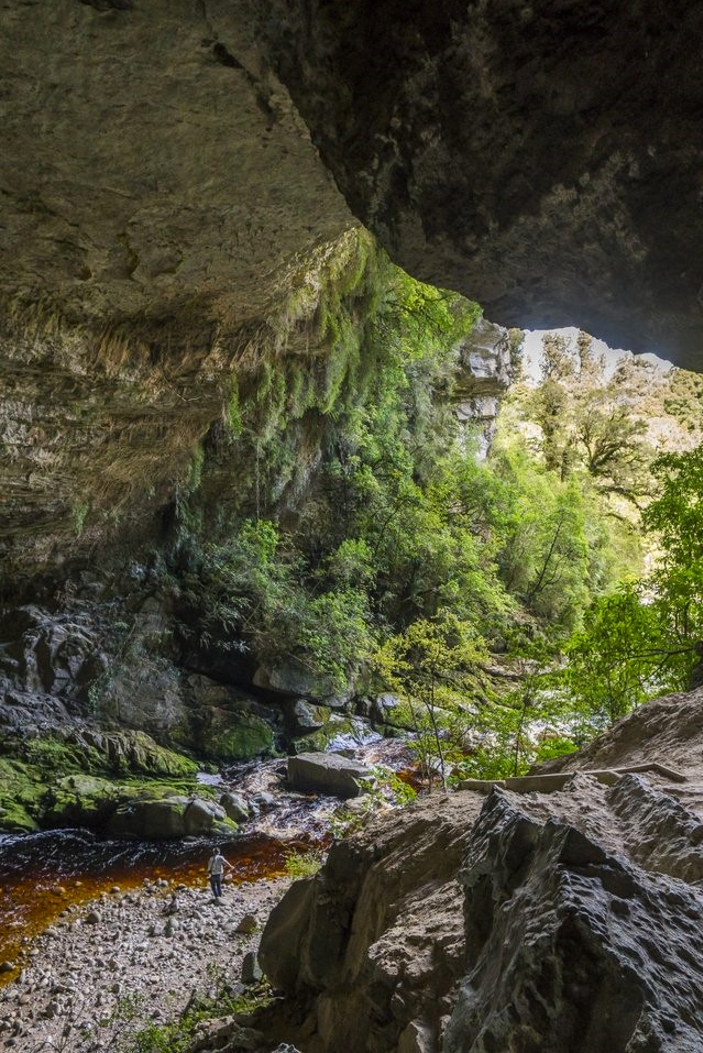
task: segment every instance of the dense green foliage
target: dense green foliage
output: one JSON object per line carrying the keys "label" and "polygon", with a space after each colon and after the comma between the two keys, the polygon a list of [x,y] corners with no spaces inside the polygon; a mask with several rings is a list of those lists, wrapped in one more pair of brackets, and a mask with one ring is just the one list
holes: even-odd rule
{"label": "dense green foliage", "polygon": [[445,611],[441,616],[432,620],[417,619],[403,632],[388,639],[378,651],[376,661],[382,680],[405,700],[409,725],[415,733],[414,743],[423,773],[431,787],[435,774],[446,791],[447,783],[448,752],[456,735],[450,734],[465,723],[467,698],[472,698],[476,685],[472,673],[485,656],[483,640],[471,632],[471,627]]}
{"label": "dense green foliage", "polygon": [[647,435],[647,421],[632,407],[642,400],[644,385],[652,385],[651,370],[631,359],[623,359],[610,375],[604,357],[595,352],[592,338],[580,331],[573,346],[560,334],[547,334],[544,339],[539,381],[516,388],[512,400],[520,419],[538,426],[532,441],[546,468],[564,480],[576,474],[587,474],[598,492],[605,495],[618,496],[636,505],[649,494],[650,482],[649,468],[654,452]]}
{"label": "dense green foliage", "polygon": [[[358,233],[302,271],[287,310],[244,355],[225,430],[204,443],[204,460],[181,496],[170,574],[179,600],[186,645],[209,653],[251,654],[268,668],[286,666],[312,696],[391,689],[408,705],[423,766],[443,776],[446,757],[465,774],[520,771],[537,757],[573,747],[573,740],[623,710],[618,692],[579,695],[577,707],[592,714],[583,722],[569,705],[574,689],[554,674],[567,641],[578,669],[578,645],[607,606],[597,604],[621,580],[637,578],[642,570],[636,510],[651,489],[651,445],[628,392],[641,374],[609,376],[582,333],[574,356],[558,337],[546,340],[541,377],[533,384],[518,384],[504,407],[490,458],[478,459],[475,438],[455,413],[462,367],[459,351],[480,312],[475,304],[415,281],[389,263],[366,235]],[[519,688],[492,675],[490,651],[523,670]],[[607,602],[632,602],[633,586]]]}
{"label": "dense green foliage", "polygon": [[653,571],[596,602],[588,613],[583,630],[574,636],[568,646],[569,664],[566,680],[573,697],[597,727],[607,725],[639,704],[656,695],[689,687],[700,663],[703,646],[703,446],[686,453],[661,455],[652,467],[659,490],[643,514],[643,528],[657,539],[660,549]]}

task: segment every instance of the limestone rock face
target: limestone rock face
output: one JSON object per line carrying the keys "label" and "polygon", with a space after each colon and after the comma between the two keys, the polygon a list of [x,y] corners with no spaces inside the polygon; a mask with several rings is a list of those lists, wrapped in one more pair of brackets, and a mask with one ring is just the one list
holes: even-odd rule
{"label": "limestone rock face", "polygon": [[191,370],[212,342],[212,328],[226,317],[234,326],[262,317],[277,269],[316,240],[330,240],[349,225],[349,216],[285,90],[271,72],[264,73],[251,9],[245,0],[193,4],[179,0],[155,0],[151,3],[26,3],[16,0],[4,5],[1,62],[7,78],[2,103],[3,147],[0,168],[4,192],[0,287],[14,295],[37,293],[53,299],[68,317],[94,322],[100,331],[123,320],[138,319],[145,335],[168,337],[161,328],[164,318],[180,316],[178,326],[153,354],[178,389],[180,358],[185,347],[192,348]]}
{"label": "limestone rock face", "polygon": [[460,369],[456,390],[458,401],[457,412],[459,421],[481,429],[482,435],[481,453],[486,453],[494,437],[501,395],[506,391],[512,378],[512,367],[508,331],[484,318],[477,321],[468,337],[459,348],[459,363]]}
{"label": "limestone rock face", "polygon": [[262,7],[277,69],[308,124],[325,160],[354,210],[408,271],[433,283],[468,292],[498,323],[538,327],[578,324],[616,347],[662,351],[682,365],[699,366],[703,318],[697,262],[703,246],[699,158],[703,144],[699,115],[703,94],[694,42],[703,36],[703,10],[689,3],[673,20],[665,0],[635,7],[608,3],[564,4],[561,0],[421,3],[410,8],[394,0],[381,3],[308,0],[302,4],[273,0]]}
{"label": "limestone rock face", "polygon": [[703,957],[691,953],[703,915],[699,894],[687,884],[643,873],[574,828],[554,820],[538,824],[497,791],[487,803],[476,826],[460,876],[465,892],[466,975],[461,979],[456,1004],[445,1029],[443,1053],[488,1053],[496,1049],[581,1053],[632,1053],[639,1049],[693,1051],[701,1046]]}
{"label": "limestone rock face", "polygon": [[171,497],[199,439],[223,414],[234,368],[254,336],[282,303],[289,272],[298,259],[355,225],[284,88],[272,72],[264,72],[253,14],[247,0],[135,3],[58,1],[48,4],[11,0],[0,12],[0,65],[3,70],[0,229],[0,559],[37,568],[66,558],[77,544],[103,543],[105,536],[144,531],[144,522]]}
{"label": "limestone rock face", "polygon": [[699,743],[703,747],[703,688],[694,691],[672,694],[652,701],[618,721],[611,729],[577,753],[541,765],[539,771],[543,773],[554,771],[576,771],[582,768],[609,768],[646,762],[664,763],[691,777],[692,782],[696,782],[701,773],[700,750],[695,749]]}
{"label": "limestone rock face", "polygon": [[[702,329],[698,260],[703,234],[700,204],[701,90],[696,51],[703,15],[695,4],[674,19],[663,0],[636,11],[607,4],[442,3],[413,5],[327,2],[136,0],[7,0],[0,14],[0,63],[5,76],[0,112],[0,557],[14,573],[50,572],[75,554],[103,560],[108,539],[120,538],[126,552],[162,527],[159,514],[183,482],[196,445],[226,414],[233,373],[248,369],[301,264],[357,224],[349,207],[380,236],[396,260],[417,276],[468,292],[499,322],[544,325],[576,322],[615,345],[653,349],[695,366]],[[475,394],[474,412],[490,427],[494,394]]]}
{"label": "limestone rock face", "polygon": [[270,916],[262,936],[259,956],[264,971],[274,986],[288,993],[309,1014],[301,1029],[307,1038],[299,1044],[309,1053],[343,1048],[350,1052],[397,1050],[401,1035],[413,1020],[436,1019],[451,1010],[450,991],[461,972],[463,959],[462,898],[457,876],[481,802],[476,795],[461,793],[442,801],[413,806],[373,822],[359,837],[333,844],[326,864],[315,878],[296,882]]}
{"label": "limestone rock face", "polygon": [[322,870],[314,878],[296,883],[270,916],[261,940],[261,963],[274,985],[287,993],[286,1011],[296,1018],[298,1031],[290,1034],[309,1053],[327,1053],[343,1047],[351,1053],[494,1053],[499,1050],[587,1053],[695,1053],[703,1043],[703,962],[698,935],[703,918],[699,886],[703,876],[703,829],[697,792],[703,736],[699,692],[653,702],[616,727],[596,748],[568,758],[570,767],[591,767],[594,755],[633,765],[644,752],[673,767],[683,740],[673,728],[673,709],[679,705],[688,738],[688,781],[669,788],[662,773],[624,775],[609,786],[579,772],[558,792],[519,794],[497,788],[486,798],[468,790],[429,799],[376,821],[351,840],[334,845]]}

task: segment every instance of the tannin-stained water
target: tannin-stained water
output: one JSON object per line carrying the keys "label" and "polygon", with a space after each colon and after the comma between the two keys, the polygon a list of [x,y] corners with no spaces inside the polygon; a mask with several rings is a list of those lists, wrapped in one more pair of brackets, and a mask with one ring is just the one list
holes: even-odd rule
{"label": "tannin-stained water", "polygon": [[[66,829],[26,835],[0,835],[0,961],[16,962],[15,970],[0,975],[0,983],[14,978],[32,937],[48,926],[71,905],[85,903],[118,884],[122,890],[142,885],[145,879],[167,879],[171,882],[195,885],[207,883],[206,864],[214,843],[212,838],[159,841],[105,840],[86,830]],[[287,792],[280,774],[280,762],[254,762],[223,771],[216,780],[223,791],[230,788],[267,796],[259,816],[230,839],[217,841],[234,870],[234,882],[254,881],[284,874],[286,857],[292,850],[302,850],[329,842],[329,817],[341,802],[331,798]],[[373,765],[381,760],[402,772],[411,761],[407,747],[398,742],[382,744],[375,742],[355,750],[355,755]]]}

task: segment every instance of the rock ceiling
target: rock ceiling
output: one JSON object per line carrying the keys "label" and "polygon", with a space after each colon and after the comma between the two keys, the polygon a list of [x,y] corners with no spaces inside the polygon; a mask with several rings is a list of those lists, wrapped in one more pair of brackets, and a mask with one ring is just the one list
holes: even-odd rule
{"label": "rock ceiling", "polygon": [[0,128],[0,556],[33,536],[44,559],[48,540],[80,526],[88,505],[105,515],[140,491],[162,505],[197,440],[221,412],[223,393],[243,338],[280,302],[288,274],[316,246],[331,241],[360,220],[377,234],[398,262],[417,276],[466,292],[502,324],[553,325],[575,322],[616,344],[658,351],[693,367],[700,361],[703,218],[703,88],[698,74],[703,4],[691,2],[675,13],[662,2],[622,5],[561,0],[476,2],[284,0],[6,0],[0,13]]}

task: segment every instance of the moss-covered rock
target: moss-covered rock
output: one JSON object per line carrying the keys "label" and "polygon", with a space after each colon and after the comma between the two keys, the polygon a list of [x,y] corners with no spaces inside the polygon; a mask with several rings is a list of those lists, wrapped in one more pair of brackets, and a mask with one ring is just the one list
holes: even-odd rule
{"label": "moss-covered rock", "polygon": [[0,831],[11,832],[30,832],[39,829],[37,818],[40,811],[40,803],[46,787],[41,781],[37,772],[23,763],[0,757]]}
{"label": "moss-covered rock", "polygon": [[[193,760],[157,744],[146,734],[139,732],[104,732],[97,729],[70,726],[46,735],[33,734],[24,738],[6,735],[0,742],[0,831],[28,831],[65,825],[78,825],[100,830],[120,807],[138,799],[157,800],[172,794],[190,795],[199,790],[195,777],[198,767]],[[202,796],[208,796],[208,790],[203,787]]]}
{"label": "moss-covered rock", "polygon": [[297,736],[291,740],[291,752],[295,754],[312,751],[317,752],[324,752],[330,748],[340,748],[349,744],[361,744],[369,739],[370,730],[368,725],[358,718],[343,716],[337,713],[332,713],[324,725],[309,733]]}
{"label": "moss-covered rock", "polygon": [[272,751],[274,747],[274,736],[271,726],[262,718],[251,712],[211,707],[200,730],[198,744],[204,755],[222,761],[248,760]]}
{"label": "moss-covered rock", "polygon": [[157,840],[173,839],[189,835],[230,834],[237,830],[237,824],[228,818],[220,806],[200,798],[194,799],[176,795],[158,800],[138,799],[121,803],[108,821],[106,829],[110,835],[138,839]]}
{"label": "moss-covered rock", "polygon": [[119,785],[104,778],[81,774],[73,774],[59,778],[54,787],[46,792],[43,802],[43,820],[51,825],[67,824],[94,827],[99,825],[113,811],[120,796]]}
{"label": "moss-covered rock", "polygon": [[311,703],[304,699],[298,699],[287,706],[287,717],[289,724],[300,734],[306,734],[324,727],[330,721],[331,711],[328,707]]}

